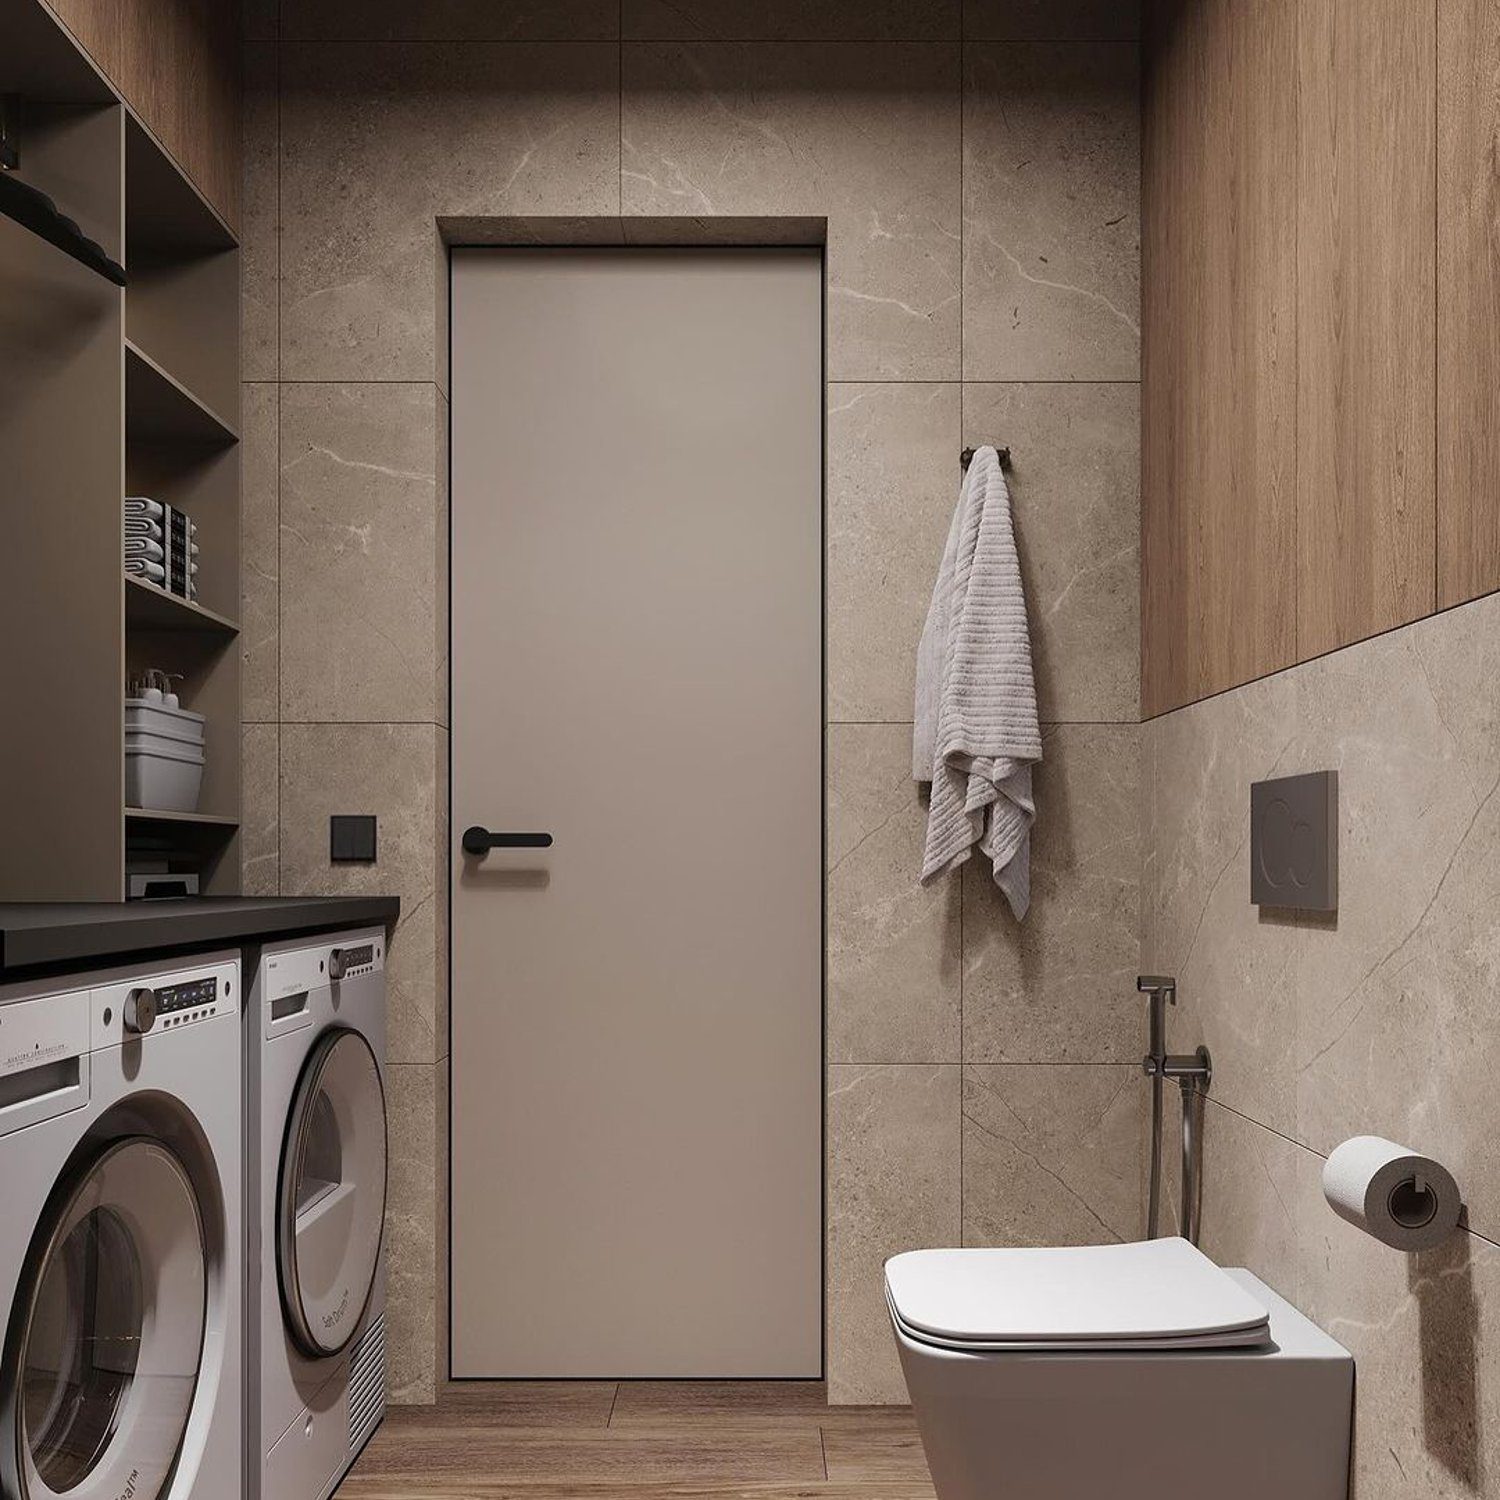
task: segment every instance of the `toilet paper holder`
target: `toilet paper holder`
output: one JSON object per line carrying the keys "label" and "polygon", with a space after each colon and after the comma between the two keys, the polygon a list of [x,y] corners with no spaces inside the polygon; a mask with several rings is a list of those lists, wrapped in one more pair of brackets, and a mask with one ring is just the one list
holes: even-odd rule
{"label": "toilet paper holder", "polygon": [[1374,1136],[1359,1136],[1339,1144],[1325,1162],[1322,1176],[1325,1199],[1336,1214],[1380,1241],[1404,1252],[1426,1251],[1443,1243],[1460,1225],[1463,1208],[1461,1193],[1452,1174],[1440,1163],[1389,1140]]}

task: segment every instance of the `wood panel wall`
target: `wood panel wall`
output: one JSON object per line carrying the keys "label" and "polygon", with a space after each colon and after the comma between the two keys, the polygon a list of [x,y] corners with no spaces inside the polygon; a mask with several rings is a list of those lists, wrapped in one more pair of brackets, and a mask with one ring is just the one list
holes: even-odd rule
{"label": "wood panel wall", "polygon": [[1491,0],[1147,0],[1143,154],[1143,712],[1157,714],[1500,587],[1500,7]]}
{"label": "wood panel wall", "polygon": [[1500,7],[1492,0],[1439,0],[1438,51],[1438,238],[1438,479],[1437,604],[1443,608],[1500,588]]}
{"label": "wood panel wall", "polygon": [[[1142,704],[1148,714],[1279,668],[1293,659],[1295,648],[1295,305],[1296,116],[1283,102],[1296,68],[1296,0],[1163,0],[1148,8],[1143,127],[1143,423]],[[1240,11],[1257,44],[1241,48]]]}
{"label": "wood panel wall", "polygon": [[227,223],[238,234],[240,205],[240,89],[239,8],[237,0],[47,0],[56,14]]}

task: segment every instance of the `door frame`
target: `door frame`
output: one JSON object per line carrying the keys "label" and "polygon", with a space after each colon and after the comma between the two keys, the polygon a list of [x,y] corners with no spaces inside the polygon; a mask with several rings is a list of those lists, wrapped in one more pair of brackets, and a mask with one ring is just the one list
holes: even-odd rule
{"label": "door frame", "polygon": [[[485,224],[496,238],[479,237],[473,219],[463,220],[461,233],[450,238],[438,219],[438,273],[443,279],[438,347],[443,364],[445,407],[445,521],[444,553],[446,573],[445,684],[449,723],[445,764],[446,796],[442,805],[444,843],[439,864],[444,884],[447,942],[442,964],[447,991],[445,1048],[446,1109],[440,1122],[446,1204],[439,1221],[444,1243],[439,1247],[447,1291],[437,1335],[442,1341],[442,1378],[449,1383],[484,1383],[487,1377],[452,1374],[453,1285],[452,1260],[453,1167],[453,1091],[451,1085],[453,1013],[453,889],[451,875],[453,827],[453,550],[452,311],[454,250],[575,250],[605,246],[739,251],[794,247],[817,249],[820,275],[819,547],[820,807],[819,849],[820,869],[819,1061],[820,1265],[819,1379],[826,1381],[828,1360],[828,1163],[827,1159],[828,979],[827,776],[828,770],[828,293],[827,218],[817,217],[720,218],[733,232],[723,237],[704,232],[693,220],[625,216],[561,219],[522,216],[493,218]],[[766,1377],[770,1381],[794,1380],[798,1377]]]}

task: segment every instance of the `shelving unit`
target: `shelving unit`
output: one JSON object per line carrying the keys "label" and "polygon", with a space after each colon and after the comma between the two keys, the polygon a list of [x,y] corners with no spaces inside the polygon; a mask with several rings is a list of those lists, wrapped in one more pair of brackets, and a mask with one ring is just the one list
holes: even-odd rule
{"label": "shelving unit", "polygon": [[[123,291],[27,229],[0,216],[0,479],[12,513],[23,516],[25,544],[0,552],[0,638],[11,644],[12,680],[26,685],[27,711],[0,747],[0,899],[121,900],[130,848],[145,842],[176,869],[195,869],[205,894],[235,894],[240,890],[239,411],[239,251],[234,233],[39,0],[0,0],[0,91],[23,100],[20,177],[47,195],[127,271]],[[205,770],[199,813],[189,815],[124,806],[123,700],[126,678],[149,666],[173,673],[182,704],[205,716]],[[192,516],[200,545],[197,602],[123,574],[122,500],[147,494]]]}

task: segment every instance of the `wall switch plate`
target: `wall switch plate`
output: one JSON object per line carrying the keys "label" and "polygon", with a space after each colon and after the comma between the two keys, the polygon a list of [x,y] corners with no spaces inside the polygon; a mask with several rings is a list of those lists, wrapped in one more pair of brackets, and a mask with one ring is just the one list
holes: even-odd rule
{"label": "wall switch plate", "polygon": [[375,862],[377,849],[377,819],[375,815],[330,815],[330,862]]}
{"label": "wall switch plate", "polygon": [[1289,909],[1333,912],[1338,906],[1338,771],[1323,771],[1253,783],[1251,789],[1251,899],[1254,904]]}

